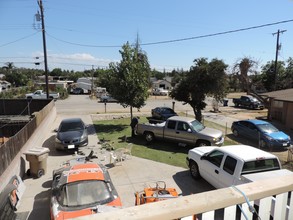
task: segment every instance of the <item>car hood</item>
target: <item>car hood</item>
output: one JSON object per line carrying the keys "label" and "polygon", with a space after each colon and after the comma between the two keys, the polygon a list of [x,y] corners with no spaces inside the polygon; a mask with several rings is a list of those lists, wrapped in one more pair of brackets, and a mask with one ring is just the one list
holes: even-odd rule
{"label": "car hood", "polygon": [[279,140],[288,140],[289,138],[289,136],[283,132],[281,131],[277,131],[279,132],[266,133],[264,134],[274,139]]}
{"label": "car hood", "polygon": [[222,131],[216,129],[205,127],[204,129],[199,132],[201,134],[206,136],[218,138],[222,136],[223,135]]}
{"label": "car hood", "polygon": [[59,132],[58,135],[59,140],[70,140],[76,138],[80,138],[83,134],[83,130],[79,130],[77,131],[71,131],[63,132]]}
{"label": "car hood", "polygon": [[194,148],[189,151],[189,154],[194,154],[200,156],[204,155],[204,154],[209,152],[215,149],[216,148],[218,147],[211,146],[207,146],[205,147],[198,147]]}
{"label": "car hood", "polygon": [[55,218],[54,219],[56,220],[76,218],[78,217],[87,216],[97,213],[110,212],[122,208],[119,206],[100,205],[99,205],[98,206],[94,206],[86,208],[80,209],[80,207],[76,207],[74,210],[74,208],[67,211],[63,210],[62,211],[57,209],[53,206],[56,209],[53,209],[53,214]]}

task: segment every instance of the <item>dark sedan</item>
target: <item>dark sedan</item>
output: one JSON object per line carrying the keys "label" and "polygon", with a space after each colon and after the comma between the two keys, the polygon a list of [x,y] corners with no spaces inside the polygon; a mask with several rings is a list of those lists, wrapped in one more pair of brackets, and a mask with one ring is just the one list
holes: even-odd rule
{"label": "dark sedan", "polygon": [[157,107],[151,110],[152,117],[156,119],[165,120],[173,116],[178,116],[176,112],[172,109],[168,107]]}
{"label": "dark sedan", "polygon": [[279,130],[271,124],[269,122],[261,120],[243,120],[239,121],[233,122],[231,129],[235,137],[240,135],[245,137],[253,141],[258,141],[260,147],[265,148],[285,149],[291,145],[291,141],[290,136]]}
{"label": "dark sedan", "polygon": [[71,119],[66,119],[62,120],[57,131],[56,137],[55,140],[55,146],[57,150],[60,150],[75,149],[82,146],[86,146],[88,143],[88,136],[87,127],[84,123],[80,118],[69,118]]}

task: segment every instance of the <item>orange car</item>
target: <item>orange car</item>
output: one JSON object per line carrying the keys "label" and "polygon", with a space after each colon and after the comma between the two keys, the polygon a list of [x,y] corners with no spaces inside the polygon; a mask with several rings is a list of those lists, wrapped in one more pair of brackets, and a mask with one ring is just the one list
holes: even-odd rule
{"label": "orange car", "polygon": [[77,160],[77,163],[73,164],[69,162],[65,164],[65,166],[53,172],[52,192],[51,201],[51,220],[69,219],[93,214],[97,213],[110,211],[116,208],[122,208],[122,203],[111,181],[108,171],[104,166],[94,163],[83,161],[80,164]]}

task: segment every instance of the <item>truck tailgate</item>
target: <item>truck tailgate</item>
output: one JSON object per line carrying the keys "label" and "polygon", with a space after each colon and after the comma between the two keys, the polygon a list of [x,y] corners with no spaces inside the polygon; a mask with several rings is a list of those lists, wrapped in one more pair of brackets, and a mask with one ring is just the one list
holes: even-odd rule
{"label": "truck tailgate", "polygon": [[285,169],[280,169],[282,170],[276,170],[272,171],[262,172],[257,173],[249,174],[242,175],[242,177],[248,181],[246,182],[252,182],[256,181],[261,180],[272,178],[283,176],[289,175],[293,175],[293,172],[289,170]]}

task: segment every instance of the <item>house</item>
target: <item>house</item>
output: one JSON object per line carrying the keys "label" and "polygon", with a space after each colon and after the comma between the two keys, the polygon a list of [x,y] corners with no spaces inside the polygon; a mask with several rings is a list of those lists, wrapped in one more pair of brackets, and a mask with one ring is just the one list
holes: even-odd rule
{"label": "house", "polygon": [[158,88],[162,88],[167,90],[171,90],[172,89],[171,82],[168,81],[164,79],[163,80],[159,80],[153,81],[152,85],[153,89]]}
{"label": "house", "polygon": [[4,90],[12,88],[11,87],[11,83],[7,81],[3,80],[0,80],[0,92]]}
{"label": "house", "polygon": [[269,104],[268,111],[268,119],[273,120],[275,120],[279,122],[283,125],[288,129],[293,130],[293,113],[292,115],[293,109],[293,88],[290,89],[282,90],[264,93],[261,94],[261,96],[267,99]]}

